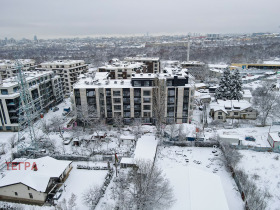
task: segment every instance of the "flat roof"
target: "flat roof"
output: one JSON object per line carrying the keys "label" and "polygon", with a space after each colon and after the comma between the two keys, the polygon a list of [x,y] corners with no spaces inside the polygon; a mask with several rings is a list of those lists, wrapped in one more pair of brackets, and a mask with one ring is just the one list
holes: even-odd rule
{"label": "flat roof", "polygon": [[155,136],[143,136],[139,139],[138,139],[134,153],[134,160],[137,161],[137,160],[142,161],[147,161],[153,164],[156,153],[158,141],[155,138]]}
{"label": "flat roof", "polygon": [[272,132],[268,134],[272,137],[273,141],[275,141],[280,142],[280,138],[278,134],[280,132]]}
{"label": "flat roof", "polygon": [[84,60],[57,60],[53,61],[47,61],[39,64],[42,65],[67,65],[76,64],[82,62],[84,62]]}

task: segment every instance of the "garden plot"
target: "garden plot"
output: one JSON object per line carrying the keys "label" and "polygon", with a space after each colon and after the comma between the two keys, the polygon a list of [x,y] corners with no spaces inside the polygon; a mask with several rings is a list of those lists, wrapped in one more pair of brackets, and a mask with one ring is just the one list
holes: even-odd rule
{"label": "garden plot", "polygon": [[[171,147],[160,147],[159,150],[156,161],[160,166],[173,187],[174,193],[174,197],[176,201],[171,209],[186,209],[190,201],[188,199],[189,193],[187,187],[187,181],[186,179],[189,166],[208,172],[213,173],[220,176],[221,181],[227,202],[230,210],[239,210],[243,209],[243,202],[241,198],[240,194],[237,190],[237,187],[229,172],[228,172],[223,164],[219,159],[221,155],[221,151],[217,149],[218,152],[212,153],[213,149],[211,148],[185,147],[178,147],[175,146]],[[201,201],[203,203],[203,197]]]}
{"label": "garden plot", "polygon": [[64,199],[69,200],[73,192],[77,197],[76,204],[78,209],[90,209],[83,201],[83,195],[88,188],[93,186],[95,185],[102,186],[105,180],[108,170],[94,170],[78,169],[75,167],[79,164],[81,164],[91,166],[107,166],[107,164],[105,163],[96,163],[77,162],[73,163],[73,168],[69,176],[65,182],[65,187],[62,187],[64,190],[61,196],[58,201],[59,202],[60,202]]}
{"label": "garden plot", "polygon": [[250,176],[251,180],[254,181],[261,190],[268,190],[272,197],[267,200],[268,204],[267,210],[280,210],[280,154],[277,153],[261,152],[243,150],[239,151],[243,156],[238,166],[239,167],[244,169],[246,173]]}

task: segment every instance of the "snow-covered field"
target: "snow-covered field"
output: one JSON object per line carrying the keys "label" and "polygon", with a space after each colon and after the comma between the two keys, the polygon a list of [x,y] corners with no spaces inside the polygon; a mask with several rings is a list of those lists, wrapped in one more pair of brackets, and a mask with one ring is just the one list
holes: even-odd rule
{"label": "snow-covered field", "polygon": [[245,171],[261,190],[268,190],[272,197],[268,199],[268,206],[267,210],[280,210],[280,154],[277,153],[261,152],[243,150],[239,152],[243,155],[243,157],[238,166],[244,169]]}
{"label": "snow-covered field", "polygon": [[[172,208],[173,210],[187,209],[188,204],[189,200],[187,199],[188,195],[188,191],[186,182],[187,167],[190,166],[212,173],[213,173],[213,169],[217,168],[218,170],[215,174],[220,176],[223,187],[229,208],[231,210],[239,210],[243,209],[243,202],[241,198],[240,194],[237,190],[236,185],[229,172],[225,168],[219,159],[221,153],[218,149],[218,156],[214,156],[212,152],[212,148],[185,147],[164,147],[160,148],[157,158],[157,162],[163,170],[170,182],[173,187],[174,192],[174,196],[176,201]],[[202,162],[199,164],[195,163],[194,160]],[[184,159],[189,159],[188,164]],[[209,158],[211,159],[216,158],[212,162]],[[211,166],[208,168],[207,166]],[[202,200],[203,203],[203,197]]]}

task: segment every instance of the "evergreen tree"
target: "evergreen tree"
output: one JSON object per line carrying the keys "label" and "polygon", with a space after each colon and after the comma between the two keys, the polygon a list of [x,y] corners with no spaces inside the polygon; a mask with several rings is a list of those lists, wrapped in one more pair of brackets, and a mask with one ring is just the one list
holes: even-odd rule
{"label": "evergreen tree", "polygon": [[218,99],[237,100],[241,100],[242,98],[242,92],[241,94],[242,87],[242,83],[239,72],[237,69],[232,75],[229,69],[226,69],[223,74],[220,81],[219,86],[216,90],[215,95],[216,100]]}
{"label": "evergreen tree", "polygon": [[235,70],[233,74],[231,76],[231,99],[234,100],[241,100],[243,97],[242,92],[241,94],[242,88],[242,83],[241,78],[239,72],[239,70]]}
{"label": "evergreen tree", "polygon": [[227,69],[223,72],[223,74],[220,80],[219,86],[216,90],[215,92],[215,96],[216,100],[219,99],[230,99],[231,89],[231,76],[230,71],[231,70]]}

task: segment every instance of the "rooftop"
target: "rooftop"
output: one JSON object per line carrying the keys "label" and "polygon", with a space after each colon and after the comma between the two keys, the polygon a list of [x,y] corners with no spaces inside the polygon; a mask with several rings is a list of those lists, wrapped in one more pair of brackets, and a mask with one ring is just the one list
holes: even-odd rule
{"label": "rooftop", "polygon": [[84,60],[58,60],[54,61],[49,61],[41,63],[40,65],[71,65],[79,63],[84,62]]}
{"label": "rooftop", "polygon": [[124,58],[124,60],[128,60],[133,61],[133,60],[138,61],[159,61],[160,60],[159,57],[128,57]]}
{"label": "rooftop", "polygon": [[[67,161],[57,160],[48,156],[36,159],[31,159],[23,160],[24,164],[19,164],[16,168],[16,170],[11,170],[11,165],[9,170],[5,171],[5,175],[0,181],[0,187],[21,183],[34,189],[41,192],[45,192],[47,188],[50,178],[59,178],[61,174],[62,174],[72,161]],[[37,171],[31,170],[33,163],[36,163]],[[30,163],[30,167],[25,167],[25,162]]]}
{"label": "rooftop", "polygon": [[[51,71],[43,71],[37,72],[39,71],[34,71],[32,72],[24,72],[25,76],[26,76],[26,80],[27,82],[36,78],[41,78],[39,77],[50,75],[48,74],[53,74],[53,72]],[[11,77],[6,79],[5,79],[1,85],[0,83],[0,88],[5,88],[5,87],[7,88],[18,84],[18,82],[17,77]]]}
{"label": "rooftop", "polygon": [[211,102],[210,105],[210,109],[213,109],[214,111],[218,111],[220,110],[226,112],[224,113],[228,113],[228,111],[240,111],[248,108],[251,107],[251,103],[245,100],[224,100],[219,100],[216,102]]}

